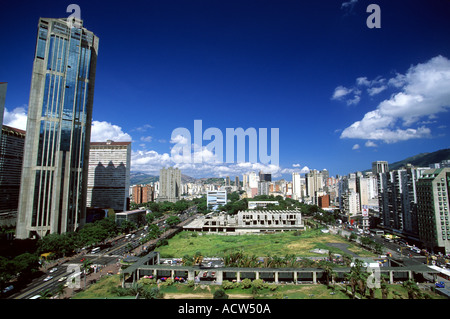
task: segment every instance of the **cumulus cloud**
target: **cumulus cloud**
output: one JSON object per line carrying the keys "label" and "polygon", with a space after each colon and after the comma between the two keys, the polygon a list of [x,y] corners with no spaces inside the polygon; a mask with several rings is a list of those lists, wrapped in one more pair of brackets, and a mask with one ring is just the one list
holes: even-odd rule
{"label": "cumulus cloud", "polygon": [[107,140],[112,140],[117,142],[120,141],[130,141],[132,140],[131,136],[127,133],[123,132],[121,127],[117,126],[105,121],[93,121],[91,128],[91,141],[96,142],[103,142]]}
{"label": "cumulus cloud", "polygon": [[376,145],[372,140],[371,142],[370,140],[366,142],[365,145],[367,147],[377,147],[377,143]]}
{"label": "cumulus cloud", "polygon": [[392,143],[405,140],[431,137],[431,129],[423,125],[419,126],[419,121],[424,118],[429,119],[435,118],[438,113],[447,112],[450,106],[450,61],[442,56],[437,56],[424,63],[411,66],[404,75],[398,74],[387,82],[401,91],[393,94],[389,98],[379,103],[375,110],[366,113],[362,119],[353,123],[341,132],[341,138],[353,138],[383,141],[387,143]]}
{"label": "cumulus cloud", "polygon": [[20,106],[22,107],[17,107],[11,111],[8,111],[7,107],[4,110],[3,124],[9,126],[23,130],[26,130],[27,122],[27,113],[26,106]]}
{"label": "cumulus cloud", "polygon": [[360,148],[360,145],[359,144],[355,144],[354,146],[353,144],[352,150],[356,150]]}
{"label": "cumulus cloud", "polygon": [[[355,80],[355,84],[350,88],[340,85],[336,87],[331,98],[332,100],[336,100],[345,101],[347,105],[357,105],[360,101],[364,89],[370,96],[374,96],[382,92],[388,88],[386,84],[386,79],[380,77],[370,80],[366,77],[359,77]],[[394,79],[393,83],[397,84],[401,82],[399,79],[396,83]]]}

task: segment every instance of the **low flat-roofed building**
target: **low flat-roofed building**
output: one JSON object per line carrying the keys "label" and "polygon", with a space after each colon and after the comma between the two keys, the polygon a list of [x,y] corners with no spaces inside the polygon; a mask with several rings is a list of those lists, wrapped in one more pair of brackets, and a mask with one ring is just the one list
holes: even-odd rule
{"label": "low flat-roofed building", "polygon": [[119,226],[121,225],[123,221],[127,221],[139,224],[143,223],[145,221],[146,211],[147,210],[142,210],[138,209],[136,210],[128,211],[117,213],[115,215],[115,220],[117,225]]}
{"label": "low flat-roofed building", "polygon": [[211,213],[197,219],[182,228],[191,231],[214,232],[226,232],[249,233],[271,232],[275,232],[295,230],[305,230],[300,211],[294,210],[269,210],[267,211],[240,211],[235,215],[231,215],[224,213]]}

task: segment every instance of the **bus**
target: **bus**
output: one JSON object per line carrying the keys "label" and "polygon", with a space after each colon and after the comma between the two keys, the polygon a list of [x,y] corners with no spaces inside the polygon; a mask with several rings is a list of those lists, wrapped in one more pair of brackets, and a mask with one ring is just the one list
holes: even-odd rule
{"label": "bus", "polygon": [[91,252],[93,254],[98,253],[100,251],[100,247],[98,247],[94,248]]}

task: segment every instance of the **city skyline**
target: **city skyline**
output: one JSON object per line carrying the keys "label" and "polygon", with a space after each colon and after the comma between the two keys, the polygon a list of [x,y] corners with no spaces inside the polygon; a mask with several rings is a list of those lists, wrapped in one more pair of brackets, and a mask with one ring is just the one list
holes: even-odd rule
{"label": "city skyline", "polygon": [[[424,152],[431,152],[448,147],[450,92],[450,45],[446,39],[450,24],[445,14],[449,12],[449,5],[439,1],[415,1],[391,3],[387,1],[374,1],[381,9],[381,28],[369,29],[366,23],[368,3],[361,1],[331,1],[324,3],[277,1],[212,2],[208,1],[138,2],[134,6],[113,1],[109,3],[78,1],[85,26],[102,38],[93,111],[92,141],[132,141],[131,170],[157,175],[162,167],[177,166],[184,174],[195,177],[240,176],[250,171],[270,173],[276,178],[286,177],[305,168],[321,170],[326,169],[333,175],[369,169],[372,162],[382,160],[393,162]],[[37,20],[41,17],[63,18],[71,15],[65,11],[70,2],[43,1],[22,6],[9,2],[1,14],[1,24],[14,30],[4,36],[9,49],[1,52],[1,81],[8,83],[5,106],[4,124],[21,129],[26,121]],[[171,134],[177,127],[184,127],[193,132],[194,120],[202,120],[204,128],[215,127],[225,132],[226,128],[279,128],[279,166],[257,163],[175,163],[171,156]],[[127,39],[124,46],[116,45],[119,38]],[[114,23],[121,28],[110,28]],[[21,21],[12,18],[21,15]]]}

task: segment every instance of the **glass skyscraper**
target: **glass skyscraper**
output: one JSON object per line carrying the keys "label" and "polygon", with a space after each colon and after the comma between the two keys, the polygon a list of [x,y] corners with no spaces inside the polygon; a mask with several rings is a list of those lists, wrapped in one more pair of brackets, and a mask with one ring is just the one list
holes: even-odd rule
{"label": "glass skyscraper", "polygon": [[96,64],[99,39],[94,34],[83,27],[81,20],[76,24],[69,23],[67,19],[57,19],[41,18],[39,22],[30,93],[23,166],[16,233],[16,238],[22,239],[36,236],[42,237],[50,233],[61,233],[73,231],[85,224],[85,218],[88,162]]}

